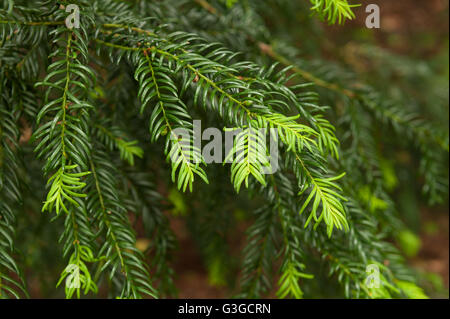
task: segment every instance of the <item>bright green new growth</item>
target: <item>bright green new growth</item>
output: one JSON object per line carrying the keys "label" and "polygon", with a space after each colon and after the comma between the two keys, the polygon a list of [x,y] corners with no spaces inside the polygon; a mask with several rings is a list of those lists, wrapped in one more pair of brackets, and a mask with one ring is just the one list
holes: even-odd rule
{"label": "bright green new growth", "polygon": [[67,172],[79,167],[76,165],[68,165],[61,169],[48,179],[48,184],[51,184],[50,190],[48,191],[47,198],[42,208],[42,212],[47,210],[51,212],[54,207],[57,215],[62,210],[67,213],[69,213],[64,202],[67,201],[76,206],[78,205],[74,198],[85,197],[86,195],[78,192],[87,184],[80,182],[80,178],[90,173],[91,172],[71,173]]}
{"label": "bright green new growth", "polygon": [[64,270],[57,284],[57,288],[64,280],[66,280],[65,291],[66,297],[70,299],[75,292],[78,298],[80,298],[82,290],[84,294],[88,294],[91,290],[94,294],[98,292],[98,289],[95,283],[92,279],[88,269],[85,262],[92,262],[96,261],[91,250],[87,247],[79,245],[77,252],[72,254],[69,260],[69,264]]}
{"label": "bright green new growth", "polygon": [[351,9],[360,6],[360,4],[349,4],[348,0],[310,0],[312,5],[311,9],[322,19],[328,21],[331,25],[336,23],[343,24],[347,19],[351,20],[355,18],[355,15]]}
{"label": "bright green new growth", "polygon": [[[236,293],[239,297],[256,298],[265,296],[276,286],[278,298],[320,297],[315,280],[331,284],[344,296],[350,298],[368,298],[425,297],[399,252],[386,239],[403,227],[385,186],[372,121],[410,138],[424,155],[425,190],[434,201],[444,201],[447,185],[438,178],[443,171],[438,165],[448,150],[448,136],[434,131],[368,88],[351,90],[337,79],[321,79],[301,68],[304,64],[320,73],[335,74],[288,54],[296,51],[286,45],[287,58],[265,42],[269,33],[262,21],[276,2],[255,0],[227,1],[168,0],[164,1],[121,1],[107,0],[39,1],[1,0],[0,8],[0,297],[27,297],[22,261],[18,258],[15,234],[29,218],[49,231],[43,232],[37,227],[35,238],[27,239],[27,246],[35,240],[54,243],[58,233],[60,246],[54,265],[48,265],[42,256],[34,271],[49,267],[61,274],[52,284],[65,287],[65,297],[94,296],[105,285],[109,297],[134,298],[176,296],[171,258],[176,242],[167,214],[165,189],[170,189],[171,182],[194,203],[186,215],[186,222],[198,245],[213,283],[231,283],[232,261],[228,249],[227,236],[239,220],[230,213],[242,204],[253,212],[244,216],[253,222],[247,231],[247,242],[240,265]],[[222,165],[206,164],[193,131],[193,118],[226,130],[241,129]],[[330,23],[340,23],[355,17],[347,0],[314,0],[311,7],[300,5],[307,17],[311,9]],[[272,175],[268,147],[262,147],[273,130],[278,133],[279,169]],[[364,286],[368,264],[380,265],[382,289],[376,290]],[[77,4],[80,9],[80,29],[68,29],[65,24],[67,4]],[[335,114],[329,92],[316,93],[316,88],[328,90],[344,98],[344,113]],[[29,213],[35,211],[55,213],[54,222],[47,225],[48,214],[37,217]],[[141,251],[137,244],[137,236],[148,238],[150,243]],[[32,132],[30,141],[23,141],[25,126]],[[370,205],[374,198],[386,205]],[[189,134],[180,138],[178,128]],[[61,254],[67,265],[60,266]],[[280,1],[289,9],[290,1]],[[323,107],[321,97],[331,107]]]}

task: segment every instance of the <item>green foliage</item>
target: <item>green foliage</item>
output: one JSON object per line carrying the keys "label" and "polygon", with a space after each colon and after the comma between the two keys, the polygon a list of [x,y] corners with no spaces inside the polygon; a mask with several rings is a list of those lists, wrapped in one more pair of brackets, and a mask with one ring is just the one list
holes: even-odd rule
{"label": "green foliage", "polygon": [[156,297],[156,293],[154,289],[151,285],[150,277],[141,252],[136,247],[136,240],[134,232],[128,219],[127,212],[122,202],[117,187],[117,182],[115,178],[116,173],[116,169],[106,154],[99,149],[93,155],[91,162],[92,177],[88,182],[87,188],[89,189],[87,207],[93,217],[97,222],[98,228],[97,232],[101,237],[105,239],[100,248],[98,254],[102,257],[104,262],[98,264],[97,274],[108,273],[107,279],[119,294],[119,298],[140,298],[144,296]]}
{"label": "green foliage", "polygon": [[223,0],[223,2],[225,2],[227,6],[228,7],[230,8],[234,6],[239,0]]}
{"label": "green foliage", "polygon": [[135,162],[135,157],[142,158],[143,156],[143,150],[138,145],[138,141],[136,140],[128,141],[126,138],[126,134],[118,126],[106,125],[109,123],[102,123],[102,125],[99,124],[95,127],[98,129],[96,133],[97,138],[111,151],[115,150],[119,150],[121,160],[127,161],[133,167]]}
{"label": "green foliage", "polygon": [[[355,17],[347,0],[316,0],[309,2],[283,1],[200,1],[194,0],[132,1],[94,0],[52,1],[2,0],[0,10],[0,297],[28,297],[23,268],[30,268],[36,277],[49,278],[42,265],[45,254],[29,257],[24,264],[17,248],[40,247],[47,242],[60,279],[50,278],[52,288],[64,285],[65,297],[92,297],[105,291],[110,298],[176,297],[172,256],[178,242],[171,228],[170,201],[189,229],[204,260],[212,284],[229,287],[238,297],[259,298],[274,292],[280,298],[324,297],[328,286],[336,287],[336,295],[351,298],[426,298],[402,256],[390,242],[405,226],[396,207],[395,191],[410,181],[423,191],[423,198],[431,203],[444,203],[448,198],[448,123],[423,112],[426,107],[408,108],[410,100],[391,93],[371,78],[362,84],[362,75],[326,61],[304,57],[319,56],[321,41],[308,41],[312,51],[305,54],[288,43],[299,43],[297,30],[286,36],[284,23],[297,23],[292,13],[303,13],[300,39],[317,32],[317,21],[310,18],[310,9],[328,23],[340,23]],[[192,124],[194,118],[214,127],[239,131],[224,162],[232,165],[206,165]],[[230,237],[242,222],[251,223],[246,231],[247,241],[240,260],[231,255]],[[265,174],[272,169],[265,140],[274,132],[278,132],[279,168],[272,174]],[[80,28],[68,29],[65,24],[67,4],[77,4],[80,9]],[[381,270],[381,289],[366,286],[366,266],[375,263]],[[16,231],[29,227],[37,232],[18,241]],[[410,161],[396,161],[399,149],[408,154]],[[368,50],[382,60],[392,61],[394,57]],[[53,247],[55,232],[60,233],[59,246]],[[408,62],[399,57],[391,68]],[[263,21],[273,21],[270,31]]]}
{"label": "green foliage", "polygon": [[411,257],[412,257],[416,256],[419,251],[421,247],[422,243],[420,239],[417,235],[412,232],[408,230],[404,230],[398,233],[397,240],[399,243],[400,248],[402,249],[406,256]]}
{"label": "green foliage", "polygon": [[349,4],[347,0],[311,0],[311,4],[313,5],[311,9],[317,13],[321,19],[326,20],[331,24],[335,24],[337,22],[340,24],[344,23],[346,19],[352,20],[356,16],[351,9],[360,5],[358,4],[353,5]]}
{"label": "green foliage", "polygon": [[[313,206],[310,214],[305,225],[306,228],[313,217],[317,226],[323,219],[327,225],[327,232],[330,238],[334,227],[338,229],[344,229],[348,230],[348,225],[345,216],[344,207],[340,200],[346,200],[343,196],[336,192],[335,189],[342,190],[334,181],[342,177],[344,175],[328,178],[317,178],[311,177],[311,181],[312,189],[300,210],[300,214],[303,213],[310,202],[314,198]],[[322,210],[319,216],[317,216],[317,210],[320,204],[322,206]]]}
{"label": "green foliage", "polygon": [[232,150],[225,160],[227,161],[233,158],[233,161],[231,167],[231,180],[238,194],[242,184],[244,181],[247,189],[249,185],[249,177],[251,175],[263,185],[266,185],[265,179],[263,175],[265,169],[271,170],[270,164],[268,158],[266,157],[265,140],[265,134],[261,131],[249,127],[240,132],[237,136]]}
{"label": "green foliage", "polygon": [[95,261],[92,251],[88,247],[80,246],[79,251],[75,253],[70,257],[68,266],[64,270],[57,284],[58,287],[65,278],[67,282],[65,289],[66,298],[70,299],[76,291],[78,299],[80,297],[80,290],[83,289],[84,294],[88,294],[91,290],[94,294],[98,292],[98,289],[95,283],[92,279],[88,269],[85,262],[91,262]]}
{"label": "green foliage", "polygon": [[147,51],[143,52],[135,73],[135,78],[139,80],[140,86],[138,95],[142,101],[141,114],[149,102],[156,99],[156,105],[153,110],[150,119],[150,126],[151,138],[154,143],[161,135],[167,135],[166,151],[167,159],[171,162],[172,168],[172,179],[175,183],[176,176],[178,176],[178,188],[184,191],[188,188],[192,193],[194,178],[196,174],[208,183],[206,175],[203,169],[199,165],[202,161],[201,152],[193,146],[194,140],[187,140],[185,134],[180,136],[176,132],[176,128],[184,128],[189,131],[189,136],[193,136],[192,131],[192,125],[189,121],[190,117],[183,102],[177,97],[177,87],[169,76],[173,72],[162,64],[163,60],[159,60],[159,65],[153,66],[154,59],[149,57]]}
{"label": "green foliage", "polygon": [[401,281],[400,281],[396,283],[397,285],[408,298],[413,299],[429,299],[429,297],[424,293],[422,289],[413,283]]}
{"label": "green foliage", "polygon": [[0,98],[0,298],[4,298],[10,295],[18,298],[23,294],[27,295],[22,272],[14,257],[17,252],[15,245],[16,215],[16,208],[22,199],[18,176],[19,172],[19,168],[21,164],[17,157],[17,151],[19,132],[17,125],[17,112],[7,108],[9,94],[3,78],[0,83],[3,92]]}
{"label": "green foliage", "polygon": [[57,215],[62,210],[67,213],[70,213],[64,204],[65,200],[76,206],[79,204],[74,199],[78,197],[84,197],[87,195],[75,191],[82,189],[87,184],[80,182],[80,178],[90,173],[91,172],[69,173],[68,172],[78,167],[77,165],[68,165],[63,168],[61,168],[53,175],[49,178],[48,182],[51,186],[46,199],[42,208],[42,211],[52,211],[54,207]]}

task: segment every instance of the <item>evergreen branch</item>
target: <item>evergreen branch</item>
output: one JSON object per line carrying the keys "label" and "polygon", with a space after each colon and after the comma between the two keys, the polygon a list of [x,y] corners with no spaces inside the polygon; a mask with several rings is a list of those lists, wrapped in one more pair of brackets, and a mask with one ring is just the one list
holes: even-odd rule
{"label": "evergreen branch", "polygon": [[270,278],[272,271],[272,263],[275,252],[275,233],[275,226],[274,217],[276,216],[274,211],[268,207],[255,211],[256,219],[252,226],[247,230],[247,244],[243,251],[244,259],[242,266],[241,293],[238,297],[253,298],[257,298],[268,292],[272,284]]}
{"label": "evergreen branch", "polygon": [[[248,109],[247,105],[251,105],[252,101],[250,100],[245,101],[241,101],[237,99],[232,95],[224,90],[220,87],[214,82],[188,62],[179,57],[174,55],[169,52],[159,49],[153,47],[149,50],[154,50],[161,55],[166,56],[172,59],[185,67],[191,71],[202,80],[206,82],[208,86],[212,87],[216,91],[223,95],[230,101],[237,105],[245,111],[249,120],[255,115]],[[200,57],[198,56],[194,58],[200,59]]]}
{"label": "evergreen branch", "polygon": [[[82,288],[85,294],[91,292],[97,293],[97,286],[92,280],[85,262],[95,262],[90,245],[92,236],[82,203],[77,200],[87,196],[81,190],[87,185],[80,179],[91,172],[79,170],[87,167],[87,159],[89,152],[89,140],[86,134],[87,129],[82,121],[86,121],[87,110],[92,107],[86,100],[87,94],[87,87],[92,83],[90,78],[95,78],[94,73],[79,60],[87,57],[86,33],[84,29],[69,31],[62,26],[53,31],[58,48],[49,56],[56,59],[48,68],[48,73],[44,80],[35,86],[48,86],[45,96],[45,104],[36,116],[37,125],[43,119],[51,118],[36,130],[32,137],[34,141],[40,140],[35,149],[39,157],[45,156],[49,151],[53,155],[46,158],[46,164],[43,171],[47,174],[56,170],[48,179],[47,185],[51,183],[46,200],[42,207],[42,211],[51,211],[55,209],[57,216],[63,210],[66,214],[65,231],[61,239],[66,238],[64,249],[64,257],[72,250],[68,265],[62,273],[58,285],[65,279],[65,288],[66,298],[71,298],[75,293],[79,299]],[[58,98],[51,100],[54,91],[58,92]]]}
{"label": "evergreen branch", "polygon": [[[83,127],[79,125],[80,119],[67,113],[70,111],[83,113],[83,108],[91,108],[89,104],[81,101],[73,94],[86,86],[70,77],[75,76],[80,77],[82,81],[89,82],[84,72],[93,75],[91,71],[74,58],[76,54],[72,47],[73,35],[70,31],[67,38],[63,56],[60,48],[53,54],[62,58],[49,66],[49,73],[43,81],[35,85],[45,85],[49,87],[46,93],[47,104],[40,110],[37,116],[37,123],[48,114],[56,112],[55,118],[39,127],[33,134],[33,140],[41,139],[35,149],[38,153],[38,157],[42,157],[47,152],[52,151],[52,156],[48,157],[44,169],[47,173],[54,169],[58,170],[49,178],[48,183],[52,182],[52,186],[48,194],[42,210],[52,210],[54,206],[58,215],[61,208],[68,213],[67,209],[64,204],[66,200],[76,205],[76,201],[71,197],[80,197],[85,196],[77,192],[86,185],[80,182],[80,177],[87,175],[87,171],[76,173],[68,173],[77,167],[86,167],[86,157],[89,152],[88,140]],[[52,89],[60,91],[62,96],[55,100],[48,102]],[[51,84],[50,79],[61,74],[64,77]],[[82,35],[77,33],[77,39],[82,39]],[[59,132],[59,142],[54,137]],[[82,49],[79,44],[75,43],[76,48]],[[66,164],[73,160],[76,164]]]}
{"label": "evergreen branch", "polygon": [[68,264],[61,274],[58,282],[57,287],[65,280],[65,294],[67,299],[71,299],[75,293],[78,300],[81,296],[81,290],[86,295],[90,292],[97,293],[98,289],[96,284],[93,280],[86,264],[88,262],[92,263],[97,261],[93,254],[91,244],[94,237],[91,231],[87,215],[84,207],[77,206],[67,213],[65,223],[65,230],[60,240],[65,240],[63,252],[63,256],[67,256],[71,252],[69,259]]}
{"label": "evergreen branch", "polygon": [[89,174],[91,172],[72,173],[68,173],[78,167],[78,165],[67,165],[63,168],[61,167],[57,172],[48,179],[48,184],[52,183],[46,199],[42,208],[42,212],[47,211],[52,212],[54,207],[58,216],[61,210],[69,214],[69,211],[64,203],[66,201],[76,206],[80,205],[76,202],[75,198],[86,197],[86,195],[78,192],[86,186],[85,182],[80,182],[80,178]]}
{"label": "evergreen branch", "polygon": [[16,25],[33,26],[53,26],[64,25],[65,23],[65,21],[27,21],[7,20],[0,20],[0,24]]}
{"label": "evergreen branch", "polygon": [[282,257],[282,263],[280,269],[281,276],[278,281],[278,286],[277,297],[280,298],[292,297],[298,299],[303,298],[303,292],[298,281],[302,278],[311,279],[315,276],[302,272],[306,267],[303,261],[305,257],[304,251],[300,244],[301,233],[300,222],[296,215],[296,211],[295,204],[291,203],[294,196],[294,191],[291,183],[283,174],[279,173],[276,177],[271,176],[271,187],[268,191],[268,199],[278,211],[278,218],[281,226],[283,243],[280,254]]}
{"label": "evergreen branch", "polygon": [[129,169],[125,170],[121,170],[123,192],[129,200],[125,202],[129,210],[141,217],[145,229],[146,237],[150,239],[149,247],[146,250],[150,251],[152,257],[151,266],[154,271],[154,277],[159,279],[158,290],[160,296],[176,296],[176,288],[173,281],[174,270],[171,265],[172,255],[177,245],[177,240],[168,220],[163,210],[167,207],[163,204],[165,199],[155,190],[155,185],[151,182],[151,178],[150,174]]}
{"label": "evergreen branch", "polygon": [[321,19],[326,20],[331,24],[335,24],[337,22],[340,24],[344,23],[346,19],[351,20],[355,18],[352,8],[360,6],[359,4],[354,5],[350,5],[347,0],[310,0],[312,5],[311,9],[317,13]]}
{"label": "evergreen branch", "polygon": [[19,205],[22,200],[18,174],[20,166],[17,157],[17,153],[19,133],[13,111],[7,109],[7,105],[4,100],[6,94],[6,89],[3,76],[0,76],[0,89],[5,92],[0,98],[0,299],[12,297],[19,299],[23,295],[28,297],[24,277],[16,261],[14,256],[17,251],[15,244],[16,222]]}
{"label": "evergreen branch", "polygon": [[[105,232],[106,239],[100,250],[100,254],[105,256],[105,262],[98,268],[95,280],[105,269],[110,268],[109,280],[115,279],[119,281],[120,295],[121,298],[140,298],[146,295],[152,297],[156,297],[156,292],[150,283],[150,277],[145,265],[142,254],[136,248],[136,239],[134,235],[124,208],[120,201],[113,175],[116,169],[105,161],[106,155],[99,151],[97,152],[90,161],[90,166],[92,173],[92,179],[88,182],[88,186],[90,197],[88,201],[88,209],[93,213],[100,224],[100,230]],[[124,275],[119,277],[117,273],[118,270]]]}
{"label": "evergreen branch", "polygon": [[243,182],[245,181],[245,185],[248,189],[249,183],[249,176],[253,175],[261,184],[265,186],[266,182],[262,172],[266,169],[270,169],[270,163],[266,155],[266,142],[265,131],[255,129],[251,127],[245,129],[237,135],[233,148],[225,159],[224,164],[232,159],[231,172],[231,179],[235,188],[238,193]]}
{"label": "evergreen branch", "polygon": [[317,77],[311,73],[299,67],[294,63],[276,52],[274,50],[270,45],[260,42],[258,45],[261,51],[282,64],[286,66],[292,66],[291,70],[299,75],[303,78],[314,83],[315,85],[344,95],[351,99],[354,99],[360,101],[362,105],[374,111],[380,112],[382,116],[392,122],[394,126],[398,125],[407,127],[413,131],[415,135],[426,135],[432,139],[444,149],[448,151],[448,142],[444,141],[437,136],[431,133],[429,129],[424,127],[420,127],[413,125],[410,126],[410,122],[411,116],[401,116],[393,110],[378,107],[374,102],[363,93],[361,93],[345,88],[343,88],[336,84],[328,82]]}
{"label": "evergreen branch", "polygon": [[129,141],[126,140],[124,134],[119,128],[114,126],[107,128],[104,126],[96,123],[95,128],[97,128],[96,132],[97,137],[109,150],[118,149],[120,153],[120,158],[128,162],[132,166],[134,166],[135,156],[141,158],[143,157],[143,151],[138,145],[137,147],[138,142],[137,140]]}
{"label": "evergreen branch", "polygon": [[[303,171],[305,173],[308,186],[303,185],[299,195],[303,194],[309,187],[313,187],[310,192],[299,212],[301,215],[305,210],[313,198],[314,198],[310,214],[305,224],[305,229],[313,218],[317,227],[322,220],[326,223],[328,236],[331,237],[334,227],[348,231],[349,227],[345,215],[344,207],[341,201],[346,201],[346,198],[339,194],[338,192],[343,190],[333,181],[335,181],[343,177],[345,173],[338,176],[326,178],[313,176],[316,174],[309,170],[300,156],[296,154],[295,157],[300,164]],[[316,215],[320,204],[322,206],[322,210],[319,216]]]}
{"label": "evergreen branch", "polygon": [[[179,99],[177,95],[177,88],[166,74],[168,70],[159,65],[156,70],[148,55],[144,52],[144,58],[142,58],[136,70],[135,77],[141,83],[141,88],[138,94],[142,102],[141,114],[149,101],[156,98],[157,104],[152,113],[150,120],[150,129],[152,141],[156,141],[160,135],[168,134],[166,146],[166,151],[167,159],[171,161],[172,165],[172,179],[175,183],[175,176],[178,169],[178,181],[177,185],[179,189],[187,190],[188,185],[191,192],[193,188],[194,176],[198,176],[208,183],[208,180],[204,171],[200,166],[203,161],[200,150],[196,149],[190,135],[191,128],[191,124],[186,120],[191,118],[187,113],[184,104]],[[181,137],[171,122],[178,116],[177,125],[179,129],[188,130],[189,137],[184,136],[184,133]],[[168,149],[169,141],[172,145],[171,150]],[[149,79],[145,78],[149,75]]]}
{"label": "evergreen branch", "polygon": [[307,71],[302,69],[292,62],[285,57],[279,54],[269,45],[265,43],[259,42],[258,45],[262,53],[267,55],[286,66],[291,66],[291,70],[299,75],[308,81],[312,82],[316,85],[348,96],[350,98],[354,98],[356,95],[356,93],[350,90],[341,87],[336,84],[327,82],[315,76],[311,73]]}
{"label": "evergreen branch", "polygon": [[216,8],[215,8],[209,3],[205,0],[195,0],[195,2],[199,4],[202,7],[209,12],[214,15],[217,15],[218,13]]}
{"label": "evergreen branch", "polygon": [[[286,118],[281,115],[274,116],[252,112],[248,107],[260,101],[247,100],[245,103],[237,100],[234,96],[220,88],[217,84],[210,79],[194,66],[184,60],[186,55],[189,60],[198,61],[204,70],[209,66],[216,66],[211,62],[203,58],[199,58],[191,53],[177,56],[156,47],[150,47],[151,52],[158,53],[163,56],[166,56],[178,63],[182,67],[184,67],[193,72],[194,76],[200,77],[198,87],[205,86],[205,95],[210,87],[211,88],[222,95],[222,99],[226,97],[231,103],[239,106],[244,110],[249,118],[256,116],[260,122],[269,124],[278,128],[281,133],[281,140],[291,149],[295,152],[301,152],[305,144],[310,149],[315,142],[301,134],[305,132],[310,135],[316,135],[315,131],[305,126],[297,124],[289,118]],[[317,193],[313,211],[310,216],[314,218],[318,224],[324,217],[328,228],[329,236],[334,227],[347,229],[347,225],[345,219],[342,204],[339,202],[340,198],[333,198],[337,193],[326,187],[332,181],[319,178],[315,179],[310,175],[309,182],[314,185],[309,200]],[[236,190],[240,190],[240,186],[244,180],[248,188],[248,178],[250,174],[257,178],[261,183],[265,184],[264,179],[261,174],[262,166],[256,163],[266,163],[260,161],[265,158],[260,152],[259,156],[253,156],[258,160],[250,166],[249,156],[245,157],[248,160],[238,164],[241,157],[239,157],[233,162],[232,169],[232,178]],[[249,150],[246,146],[247,140],[241,138],[240,143],[235,144],[234,150],[229,154],[232,156],[239,152]],[[322,121],[322,136],[324,136],[324,132],[330,136],[332,133],[329,124]],[[328,137],[325,142],[337,155],[337,150],[335,144],[335,139],[331,141]],[[323,213],[317,218],[315,214],[319,203],[322,203],[323,209]],[[200,91],[197,89],[194,99],[196,101]],[[302,162],[303,169],[308,172],[306,165]],[[319,142],[322,149],[324,138]],[[233,85],[242,85],[234,81]],[[333,182],[332,187],[338,187]],[[246,86],[242,88],[249,90]],[[215,104],[212,100],[210,104]],[[211,97],[214,98],[214,92]]]}

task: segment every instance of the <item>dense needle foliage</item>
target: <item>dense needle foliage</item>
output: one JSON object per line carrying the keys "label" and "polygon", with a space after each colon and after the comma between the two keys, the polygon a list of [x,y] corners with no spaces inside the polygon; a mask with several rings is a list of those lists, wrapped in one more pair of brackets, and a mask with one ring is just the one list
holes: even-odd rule
{"label": "dense needle foliage", "polygon": [[[422,196],[432,204],[446,202],[448,194],[448,122],[441,117],[448,101],[432,99],[434,109],[423,107],[428,101],[418,101],[359,80],[356,73],[298,50],[284,30],[293,12],[303,12],[303,24],[297,30],[306,43],[303,51],[321,41],[316,27],[319,19],[332,24],[354,18],[353,5],[346,0],[277,1],[245,0],[190,0],[140,1],[98,0],[44,1],[1,0],[0,11],[0,297],[28,297],[27,277],[41,278],[41,289],[49,295],[64,288],[66,297],[96,296],[103,286],[109,297],[132,298],[177,296],[171,260],[177,244],[168,219],[168,189],[192,206],[184,218],[201,252],[213,284],[229,283],[234,295],[245,298],[263,297],[273,294],[281,298],[321,297],[329,291],[348,298],[425,297],[415,282],[416,277],[390,239],[405,228],[391,195],[398,182],[391,157],[399,147],[419,159],[414,170],[405,170],[406,181],[423,188]],[[201,119],[204,127],[242,128],[228,157],[235,157],[231,164],[205,164],[201,150],[194,146],[193,119]],[[272,128],[278,130],[279,170],[269,176],[261,172],[269,166],[265,150],[255,149],[250,141],[261,139],[260,128]],[[243,219],[252,223],[247,232],[247,242],[237,268],[229,254],[229,233]],[[396,62],[383,64],[389,70],[403,67],[414,72],[414,62],[368,47],[373,59]],[[368,264],[376,264],[381,270],[381,288],[369,288],[366,281]],[[80,28],[69,29],[65,23],[69,3],[80,7]],[[176,134],[178,127],[190,131],[190,146]],[[136,231],[150,240],[144,248],[136,244]],[[435,85],[422,80],[425,90]]]}

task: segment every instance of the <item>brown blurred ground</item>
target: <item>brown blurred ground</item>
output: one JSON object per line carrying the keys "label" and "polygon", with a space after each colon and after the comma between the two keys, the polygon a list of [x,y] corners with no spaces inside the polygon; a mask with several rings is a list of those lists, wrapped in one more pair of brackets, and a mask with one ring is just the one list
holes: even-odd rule
{"label": "brown blurred ground", "polygon": [[178,298],[191,298],[195,299],[202,298],[226,298],[227,296],[225,291],[221,288],[211,286],[208,282],[208,274],[203,264],[203,261],[197,250],[193,241],[182,219],[178,218],[172,218],[171,222],[171,226],[175,233],[179,242],[179,248],[175,257],[175,262],[174,267],[176,276],[175,283],[179,293]]}
{"label": "brown blurred ground", "polygon": [[426,271],[439,274],[443,279],[444,283],[447,288],[449,287],[449,217],[448,212],[443,213],[429,212],[428,211],[423,213],[423,224],[432,223],[432,227],[437,229],[430,232],[424,226],[420,235],[422,242],[422,247],[417,256],[411,260],[411,264],[415,267]]}
{"label": "brown blurred ground", "polygon": [[[425,57],[437,53],[441,45],[448,41],[449,18],[448,14],[449,0],[397,0],[393,1],[381,0],[373,0],[364,2],[355,0],[354,3],[363,3],[361,7],[355,8],[356,19],[349,21],[343,26],[332,26],[328,27],[328,31],[336,33],[336,37],[332,37],[333,41],[340,38],[344,38],[349,28],[358,28],[365,27],[365,21],[368,14],[364,11],[368,4],[376,4],[380,7],[381,23],[381,27],[372,33],[375,38],[378,45],[401,54],[410,55],[412,52],[417,53]],[[417,38],[429,37],[427,42],[421,41],[418,46]]]}

